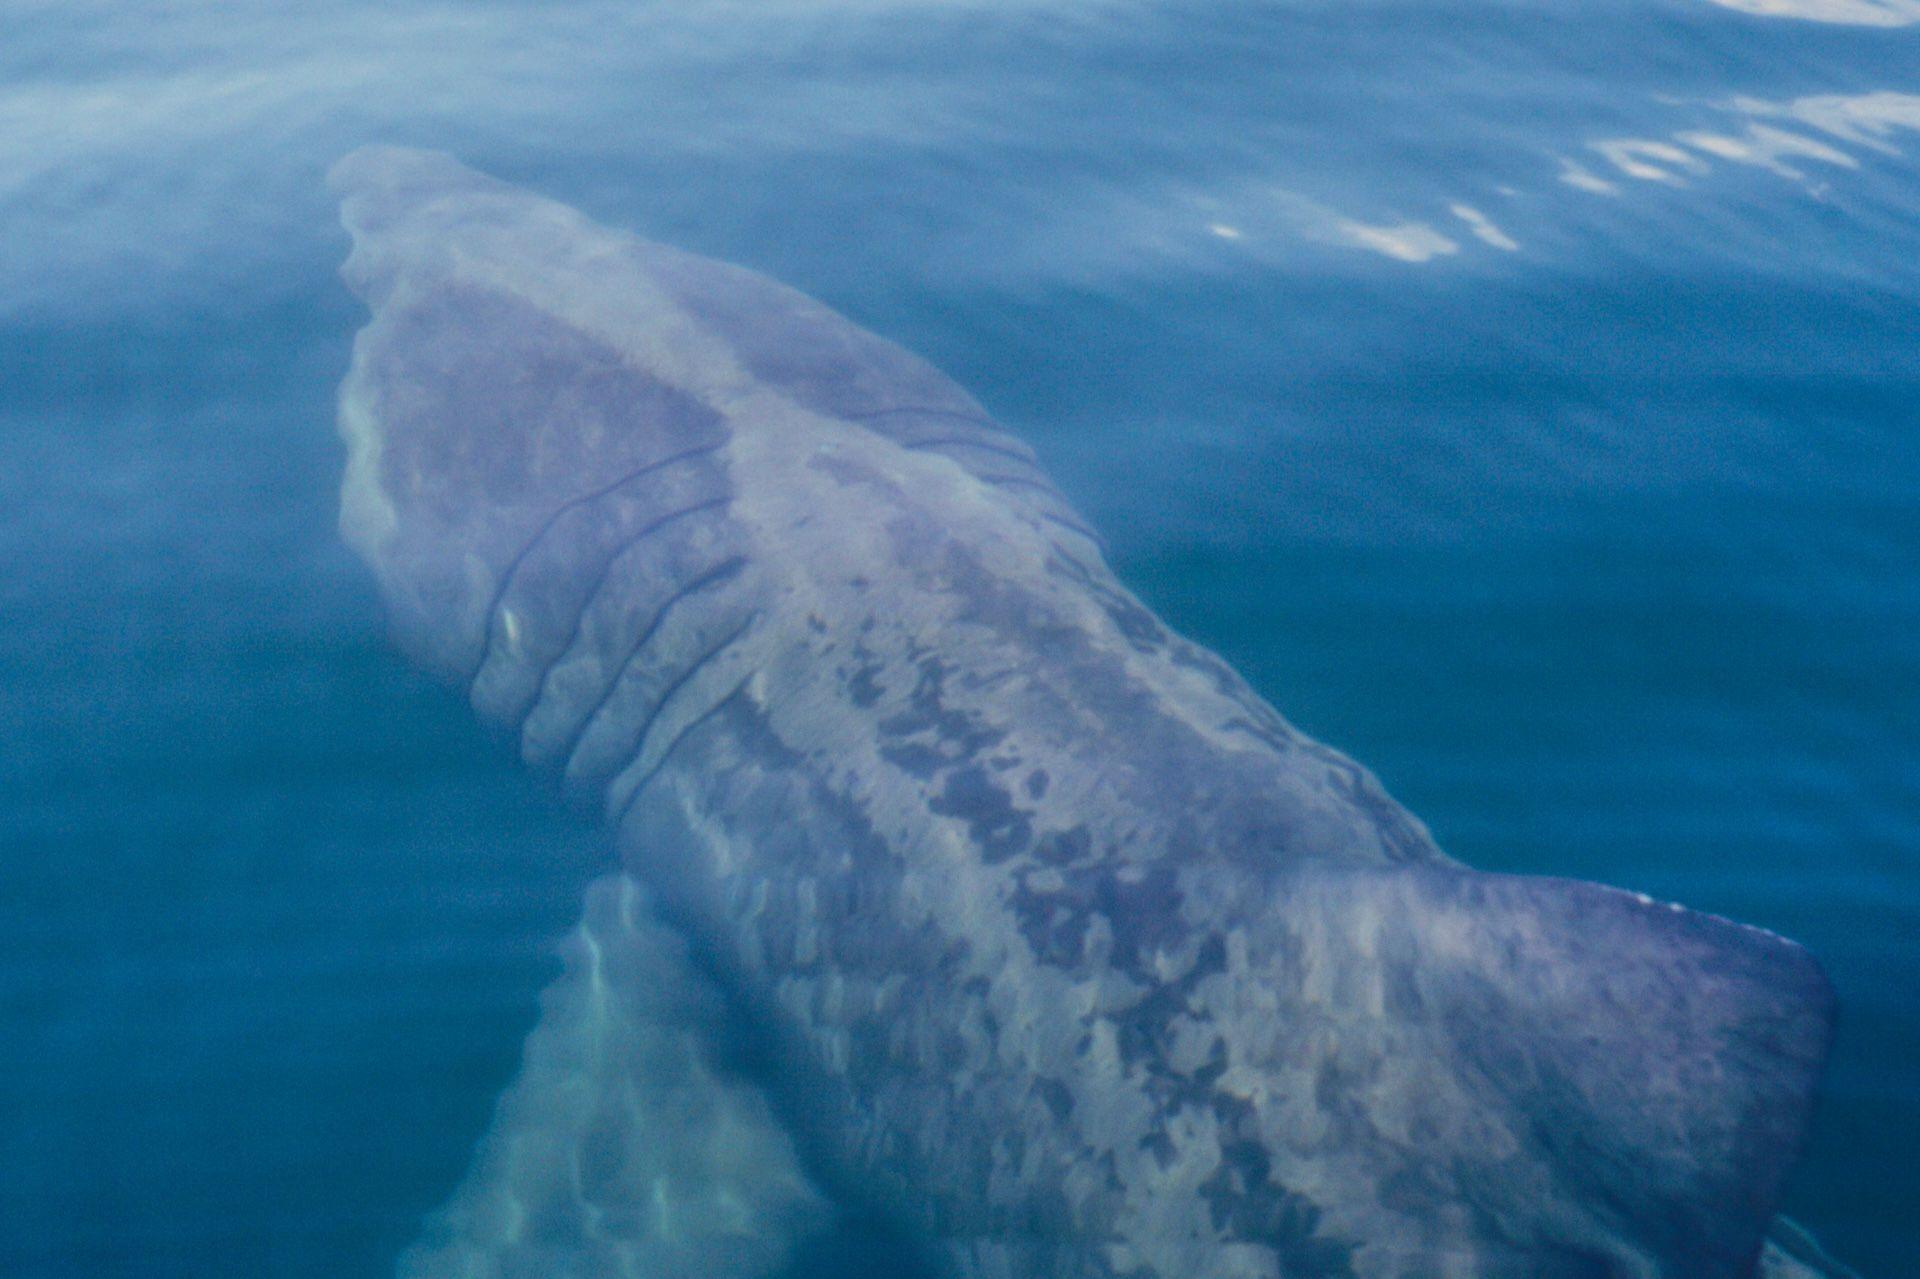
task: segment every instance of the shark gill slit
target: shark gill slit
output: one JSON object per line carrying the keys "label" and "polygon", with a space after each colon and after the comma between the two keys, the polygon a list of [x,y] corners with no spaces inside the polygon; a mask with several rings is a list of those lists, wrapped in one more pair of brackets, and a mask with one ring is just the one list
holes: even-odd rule
{"label": "shark gill slit", "polygon": [[911,451],[922,452],[939,452],[951,448],[963,448],[991,454],[1027,465],[1036,465],[1036,459],[1015,448],[986,441],[959,436],[938,436],[901,445]]}
{"label": "shark gill slit", "polygon": [[[648,741],[655,725],[675,697],[692,682],[696,675],[736,644],[762,617],[757,609],[737,627],[691,664],[662,692],[642,725],[629,769],[646,759]],[[650,768],[633,782],[626,798],[616,800],[612,793],[626,769],[615,775],[610,785],[609,800],[613,800],[617,816],[613,823],[614,829],[620,828],[644,787],[659,771],[672,752],[693,728],[709,719],[740,692],[758,671],[756,667],[749,670],[729,692],[685,725],[674,736]]]}
{"label": "shark gill slit", "polygon": [[[1065,499],[1053,485],[1044,481],[1015,475],[991,473],[975,473],[982,483],[1004,490],[1030,490],[1053,502],[1065,505]],[[1075,532],[1096,545],[1104,547],[1104,541],[1097,532],[1077,519],[1062,515],[1038,506],[1030,507],[1036,515]]]}
{"label": "shark gill slit", "polygon": [[[671,612],[681,603],[698,592],[721,584],[735,576],[745,568],[747,562],[744,556],[735,555],[688,582],[662,603],[615,670],[600,698],[579,721],[561,753],[555,756],[563,769],[570,768],[593,723],[604,713],[633,664],[650,642],[659,634]],[[654,715],[678,686],[676,680],[656,701]]]}
{"label": "shark gill slit", "polygon": [[683,726],[668,743],[652,766],[635,781],[629,794],[611,823],[612,830],[620,831],[647,786],[664,767],[680,744],[693,730],[712,718],[736,700],[759,671],[760,667],[753,667],[725,695],[715,701],[710,708]]}
{"label": "shark gill slit", "polygon": [[657,518],[610,552],[600,567],[593,583],[586,594],[568,637],[543,667],[531,699],[513,717],[517,729],[523,729],[527,720],[544,699],[554,670],[580,640],[587,614],[603,594],[615,565],[647,538],[685,518],[728,505],[732,498],[723,496],[702,501],[679,509]]}
{"label": "shark gill slit", "polygon": [[921,416],[941,418],[975,425],[997,432],[1003,429],[983,415],[958,410],[924,406],[902,405],[882,409],[851,413],[842,413],[837,415],[848,421],[864,423],[891,416]]}
{"label": "shark gill slit", "polygon": [[525,559],[566,514],[607,496],[628,484],[678,463],[716,452],[728,443],[728,438],[724,436],[719,439],[691,447],[628,472],[600,488],[571,499],[557,508],[538,526],[502,571],[486,611],[487,633],[480,653],[466,682],[470,690],[478,679],[492,653],[495,632],[504,629],[500,615],[506,594]]}
{"label": "shark gill slit", "polygon": [[[988,417],[950,410],[904,406],[865,413],[836,415],[842,420],[864,426],[900,447],[916,449],[937,438],[958,440],[1014,457],[1026,464],[1038,467],[1038,459],[1028,443]],[[905,419],[901,425],[892,427],[883,424],[888,417]]]}

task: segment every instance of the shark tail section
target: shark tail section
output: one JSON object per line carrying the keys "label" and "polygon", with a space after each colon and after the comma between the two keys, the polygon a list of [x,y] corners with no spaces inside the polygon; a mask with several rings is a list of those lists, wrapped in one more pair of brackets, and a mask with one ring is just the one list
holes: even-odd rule
{"label": "shark tail section", "polygon": [[1406,1092],[1443,1091],[1466,1113],[1504,1117],[1496,1140],[1481,1128],[1441,1134],[1416,1153],[1448,1183],[1443,1197],[1472,1206],[1472,1234],[1489,1255],[1557,1259],[1547,1273],[1724,1279],[1823,1272],[1785,1268],[1795,1255],[1788,1243],[1767,1240],[1786,1176],[1800,1155],[1831,1036],[1834,997],[1808,952],[1775,934],[1605,886],[1561,879],[1483,874],[1441,866],[1310,874],[1304,896],[1320,916],[1317,951],[1379,989],[1378,1013],[1395,1043],[1421,1045],[1437,1074],[1404,1082]]}

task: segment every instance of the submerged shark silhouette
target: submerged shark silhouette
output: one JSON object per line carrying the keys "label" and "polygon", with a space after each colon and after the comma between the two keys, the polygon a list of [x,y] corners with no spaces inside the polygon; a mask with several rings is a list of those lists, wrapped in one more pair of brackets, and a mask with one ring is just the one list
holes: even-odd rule
{"label": "submerged shark silhouette", "polygon": [[[605,807],[623,865],[589,892],[585,922],[468,1181],[401,1264],[404,1275],[770,1275],[842,1206],[890,1221],[931,1272],[987,1279],[1271,1279],[1276,1276],[1732,1276],[1826,1272],[1814,1249],[1772,1215],[1801,1143],[1830,1034],[1831,992],[1811,958],[1776,935],[1592,883],[1479,873],[1453,862],[1364,769],[1294,730],[1215,656],[1171,633],[1111,576],[1097,538],[1014,438],[930,365],[767,278],[622,234],[430,152],[374,147],[344,158],[331,177],[355,244],[343,275],[372,310],[342,393],[344,535],[375,572],[402,646],[516,735],[525,757]],[[765,1077],[729,1075],[710,1044],[722,1000],[765,1040]]]}

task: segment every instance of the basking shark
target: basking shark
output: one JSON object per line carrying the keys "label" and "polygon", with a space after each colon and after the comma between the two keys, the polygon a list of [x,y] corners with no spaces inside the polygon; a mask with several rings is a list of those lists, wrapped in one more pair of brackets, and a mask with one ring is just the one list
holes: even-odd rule
{"label": "basking shark", "polygon": [[[1717,1277],[1835,1272],[1773,1211],[1802,1145],[1830,1034],[1832,994],[1811,957],[1775,934],[1595,883],[1474,871],[1450,859],[1365,769],[1295,730],[1215,655],[1172,633],[1113,577],[1098,538],[1012,434],[929,364],[764,276],[617,232],[435,153],[381,147],[350,154],[331,175],[354,246],[342,274],[371,310],[341,395],[344,535],[375,573],[399,642],[610,822],[620,867],[593,886],[561,977],[468,1180],[401,1263],[403,1275],[770,1276],[840,1212],[888,1222],[926,1274],[982,1279],[1413,1279],[1426,1276]],[[713,1045],[721,1023],[749,1027],[763,1070],[731,1069]]]}

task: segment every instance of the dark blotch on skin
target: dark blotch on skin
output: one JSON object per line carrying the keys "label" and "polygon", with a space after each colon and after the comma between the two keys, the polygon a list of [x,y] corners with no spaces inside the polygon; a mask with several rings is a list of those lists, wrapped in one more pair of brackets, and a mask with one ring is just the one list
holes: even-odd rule
{"label": "dark blotch on skin", "polygon": [[919,677],[904,709],[880,722],[880,730],[886,736],[896,738],[931,736],[934,740],[930,745],[946,763],[955,763],[981,755],[1005,736],[1005,731],[982,726],[971,713],[946,708],[942,698],[948,667],[936,658],[926,656],[918,662]]}
{"label": "dark blotch on skin", "polygon": [[[1198,1070],[1191,1079],[1176,1075],[1163,1065],[1173,1037],[1173,1022],[1188,1012],[1190,996],[1199,983],[1209,976],[1226,970],[1225,944],[1217,935],[1210,935],[1202,945],[1192,966],[1178,980],[1150,985],[1148,995],[1124,1013],[1118,1021],[1118,1046],[1123,1060],[1130,1066],[1142,1066],[1153,1077],[1151,1088],[1167,1104],[1181,1098],[1203,1105],[1216,1105],[1224,1099],[1215,1097],[1209,1086],[1224,1070],[1224,1044],[1216,1044],[1218,1063],[1204,1080]],[[1143,981],[1149,975],[1143,970],[1139,975]],[[1151,962],[1149,957],[1142,956],[1143,965]]]}
{"label": "dark blotch on skin", "polygon": [[1034,1091],[1047,1107],[1056,1122],[1066,1121],[1075,1107],[1071,1092],[1061,1081],[1051,1078],[1040,1078],[1035,1080]]}
{"label": "dark blotch on skin", "polygon": [[946,756],[932,746],[914,742],[904,744],[883,746],[879,752],[882,758],[908,774],[923,779],[931,778],[938,770],[949,762]]}
{"label": "dark blotch on skin", "polygon": [[1022,934],[1039,962],[1058,967],[1072,967],[1079,963],[1084,953],[1086,935],[1092,919],[1085,909],[1073,906],[1061,893],[1032,892],[1023,882],[1012,894],[1009,903],[1019,921]]}
{"label": "dark blotch on skin", "polygon": [[1077,826],[1065,831],[1050,832],[1040,837],[1034,848],[1034,858],[1045,864],[1062,868],[1083,863],[1090,857],[1092,845],[1090,832],[1086,826]]}
{"label": "dark blotch on skin", "polygon": [[1163,1130],[1157,1129],[1141,1140],[1140,1145],[1153,1156],[1158,1167],[1164,1170],[1170,1167],[1176,1159],[1177,1151],[1172,1141]]}
{"label": "dark blotch on skin", "polygon": [[1199,1194],[1208,1201],[1214,1227],[1236,1238],[1259,1239],[1273,1247],[1280,1257],[1280,1273],[1291,1279],[1338,1279],[1352,1274],[1353,1243],[1316,1235],[1322,1212],[1313,1202],[1273,1182],[1269,1157],[1257,1140],[1239,1140],[1223,1143],[1221,1163],[1210,1178],[1199,1187]]}
{"label": "dark blotch on skin", "polygon": [[970,765],[948,771],[942,789],[929,798],[928,805],[932,812],[966,821],[970,835],[988,864],[996,864],[1025,849],[1032,840],[1032,828],[1028,816],[1014,807],[1007,791],[995,784],[981,766]]}
{"label": "dark blotch on skin", "polygon": [[1131,974],[1158,981],[1150,970],[1154,955],[1175,946],[1183,939],[1187,931],[1178,911],[1184,895],[1179,890],[1177,868],[1166,859],[1139,868],[1123,868],[1117,872],[1108,867],[1067,878],[1071,889],[1077,887],[1094,910],[1108,917],[1114,934],[1114,964]]}
{"label": "dark blotch on skin", "polygon": [[856,653],[862,660],[862,664],[856,668],[848,679],[849,694],[855,705],[863,709],[871,707],[878,701],[884,690],[875,678],[884,668],[878,663],[868,660],[864,651],[856,648]]}
{"label": "dark blotch on skin", "polygon": [[1102,608],[1112,620],[1119,631],[1137,651],[1148,653],[1155,652],[1166,643],[1167,634],[1164,628],[1152,614],[1136,601],[1120,592],[1111,590],[1097,590],[1095,594]]}

